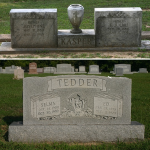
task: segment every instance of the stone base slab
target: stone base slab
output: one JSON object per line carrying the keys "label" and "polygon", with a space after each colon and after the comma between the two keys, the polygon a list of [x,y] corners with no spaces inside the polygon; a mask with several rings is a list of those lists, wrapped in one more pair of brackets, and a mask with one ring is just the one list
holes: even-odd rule
{"label": "stone base slab", "polygon": [[88,72],[74,72],[77,74],[86,74]]}
{"label": "stone base slab", "polygon": [[102,47],[86,48],[11,48],[11,42],[2,42],[2,43],[0,47],[0,54],[15,54],[28,53],[32,53],[45,51],[50,52],[61,52],[59,51],[68,52],[86,52],[105,51],[133,51],[146,50],[150,50],[150,40],[142,40],[141,43],[141,47]]}
{"label": "stone base slab", "polygon": [[54,72],[54,74],[75,74],[75,72]]}
{"label": "stone base slab", "polygon": [[9,127],[9,141],[18,142],[48,142],[46,141],[54,142],[56,141],[61,142],[59,141],[68,142],[94,142],[103,141],[107,142],[116,141],[127,141],[133,139],[138,139],[143,140],[144,136],[145,126],[135,121],[134,121],[130,123],[132,124],[126,125],[105,125],[107,124],[101,125],[87,125],[58,125],[29,125],[31,126],[23,125],[22,122],[13,122]]}
{"label": "stone base slab", "polygon": [[100,72],[98,73],[92,73],[88,72],[88,74],[102,74]]}

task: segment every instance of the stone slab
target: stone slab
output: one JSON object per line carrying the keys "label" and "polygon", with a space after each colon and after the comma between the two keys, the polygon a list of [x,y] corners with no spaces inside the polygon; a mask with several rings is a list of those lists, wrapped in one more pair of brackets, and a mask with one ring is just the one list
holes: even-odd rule
{"label": "stone slab", "polygon": [[123,8],[95,8],[94,13],[94,27],[96,35],[96,47],[137,47],[141,46],[141,41],[142,21],[142,9],[139,7],[127,7]]}
{"label": "stone slab", "polygon": [[93,124],[131,124],[131,79],[120,77],[109,77],[82,75],[64,75],[60,76],[34,77],[23,78],[23,121],[24,125],[36,125],[40,124],[47,125],[56,125],[62,124],[66,125],[71,124],[80,124],[84,125]]}
{"label": "stone slab", "polygon": [[17,79],[23,79],[24,77],[24,70],[22,69],[15,69],[14,72],[14,78]]}
{"label": "stone slab", "polygon": [[27,74],[38,74],[37,69],[37,64],[33,62],[31,63],[29,63],[29,73]]}
{"label": "stone slab", "polygon": [[119,68],[123,68],[123,74],[133,74],[131,71],[131,64],[115,64],[114,67],[114,72],[116,75],[116,69]]}
{"label": "stone slab", "polygon": [[142,49],[147,50],[149,51],[150,49],[150,40],[142,40],[141,43],[141,47],[103,47],[87,48],[11,48],[11,42],[2,42],[1,46],[0,47],[0,54],[13,54],[30,53],[34,53],[38,51],[39,52],[45,51],[50,52],[61,52],[59,51],[68,52],[91,52],[108,51],[135,51],[144,50]]}
{"label": "stone slab", "polygon": [[123,76],[123,68],[116,68],[116,76]]}
{"label": "stone slab", "polygon": [[139,73],[148,73],[147,68],[139,68]]}
{"label": "stone slab", "polygon": [[86,48],[95,47],[95,34],[94,29],[82,29],[82,33],[78,34],[76,34],[70,33],[70,30],[58,30],[58,47],[61,48]]}
{"label": "stone slab", "polygon": [[10,14],[11,34],[11,46],[14,48],[46,48],[57,47],[57,9],[11,9]]}
{"label": "stone slab", "polygon": [[131,141],[131,139],[133,139],[138,140],[136,139],[144,140],[144,138],[145,126],[139,123],[134,121],[134,123],[132,120],[131,124],[127,125],[105,125],[107,124],[101,125],[96,125],[98,124],[92,125],[60,125],[62,124],[54,125],[27,125],[23,125],[22,122],[14,122],[9,126],[8,137],[9,141],[18,142],[57,142],[98,142],[127,141]]}

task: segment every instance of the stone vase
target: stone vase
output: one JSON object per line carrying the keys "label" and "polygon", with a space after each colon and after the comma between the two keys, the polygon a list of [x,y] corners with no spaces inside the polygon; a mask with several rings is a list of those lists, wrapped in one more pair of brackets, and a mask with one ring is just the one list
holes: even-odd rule
{"label": "stone vase", "polygon": [[78,4],[72,4],[68,7],[67,11],[68,9],[68,16],[73,28],[70,32],[73,33],[77,34],[78,33],[82,33],[82,31],[83,30],[79,29],[79,27],[82,21],[84,13],[84,7],[82,5]]}

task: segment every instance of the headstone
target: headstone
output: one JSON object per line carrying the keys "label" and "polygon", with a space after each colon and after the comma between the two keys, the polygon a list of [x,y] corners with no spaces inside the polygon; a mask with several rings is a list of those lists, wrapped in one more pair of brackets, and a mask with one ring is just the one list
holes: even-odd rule
{"label": "headstone", "polygon": [[65,76],[63,75],[61,76],[37,77],[32,77],[24,78],[23,83],[23,122],[16,122],[12,123],[9,127],[9,141],[26,142],[41,142],[52,141],[74,142],[111,141],[121,141],[135,139],[144,139],[144,126],[137,122],[131,122],[131,79],[120,77],[110,77],[78,75],[69,75]]}
{"label": "headstone", "polygon": [[123,68],[116,68],[116,76],[123,76]]}
{"label": "headstone", "polygon": [[131,64],[115,64],[114,67],[114,73],[116,73],[116,68],[123,68],[123,74],[132,74],[131,69]]}
{"label": "headstone", "polygon": [[56,68],[54,67],[44,67],[44,73],[52,73],[56,72]]}
{"label": "headstone", "polygon": [[43,68],[37,68],[37,73],[43,73],[43,71],[44,73]]}
{"label": "headstone", "polygon": [[75,72],[78,72],[78,69],[76,67]]}
{"label": "headstone", "polygon": [[5,73],[10,74],[14,74],[14,68],[13,70],[11,66],[8,67],[5,67]]}
{"label": "headstone", "polygon": [[52,73],[56,72],[56,68],[54,67],[50,67],[50,73]]}
{"label": "headstone", "polygon": [[148,73],[147,68],[139,68],[139,73]]}
{"label": "headstone", "polygon": [[11,68],[14,69],[15,69],[15,65],[12,65]]}
{"label": "headstone", "polygon": [[70,30],[58,30],[58,47],[63,48],[90,48],[95,47],[95,33],[93,29],[84,29],[83,28],[82,33],[76,34],[70,33]]}
{"label": "headstone", "polygon": [[3,73],[3,70],[1,66],[0,69],[0,73]]}
{"label": "headstone", "polygon": [[71,66],[71,72],[74,72],[74,66]]}
{"label": "headstone", "polygon": [[96,46],[99,47],[137,47],[141,46],[141,40],[142,20],[142,9],[139,7],[127,7],[125,8],[95,8],[94,17],[94,27],[96,35]]}
{"label": "headstone", "polygon": [[87,73],[85,69],[85,66],[79,66],[79,73]]}
{"label": "headstone", "polygon": [[29,73],[27,74],[38,74],[37,71],[37,64],[33,62],[31,63],[29,63]]}
{"label": "headstone", "polygon": [[24,77],[24,70],[22,69],[15,69],[14,72],[14,79],[23,79]]}
{"label": "headstone", "polygon": [[57,64],[57,72],[53,73],[56,74],[75,74],[75,72],[72,72],[72,68],[71,64]]}
{"label": "headstone", "polygon": [[88,74],[101,74],[99,71],[99,66],[97,65],[91,65],[89,66],[89,70]]}
{"label": "headstone", "polygon": [[10,13],[11,33],[11,44],[12,48],[46,48],[57,47],[57,9],[11,9]]}

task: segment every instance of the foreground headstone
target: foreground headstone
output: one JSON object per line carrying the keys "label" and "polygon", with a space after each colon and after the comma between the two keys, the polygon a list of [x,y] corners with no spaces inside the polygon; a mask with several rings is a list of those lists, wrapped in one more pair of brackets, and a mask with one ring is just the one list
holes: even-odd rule
{"label": "foreground headstone", "polygon": [[38,74],[37,71],[37,64],[33,62],[31,63],[29,63],[29,73],[27,74]]}
{"label": "foreground headstone", "polygon": [[22,69],[15,69],[14,72],[14,79],[23,79],[24,77],[24,70]]}
{"label": "foreground headstone", "polygon": [[74,69],[73,65],[72,67],[71,64],[57,64],[57,68],[55,73],[54,71],[54,74],[75,74]]}
{"label": "foreground headstone", "polygon": [[123,68],[123,74],[132,74],[131,69],[131,64],[115,64],[114,67],[114,74],[116,74],[116,69],[119,68]]}
{"label": "foreground headstone", "polygon": [[116,76],[123,76],[123,68],[116,68]]}
{"label": "foreground headstone", "polygon": [[148,73],[147,68],[139,68],[139,73]]}
{"label": "foreground headstone", "polygon": [[11,33],[11,44],[12,48],[46,48],[57,47],[57,9],[11,9],[10,13]]}
{"label": "foreground headstone", "polygon": [[99,66],[97,65],[91,65],[89,66],[89,70],[88,74],[101,74],[99,71]]}
{"label": "foreground headstone", "polygon": [[71,75],[63,76],[35,77],[31,77],[23,79],[23,122],[16,122],[12,123],[9,127],[9,141],[26,142],[58,141],[69,142],[81,142],[104,141],[120,141],[132,139],[144,139],[144,126],[139,123],[135,122],[131,122],[131,79],[119,77],[119,78],[96,76],[91,76],[77,75],[75,76]]}
{"label": "foreground headstone", "polygon": [[141,40],[142,20],[142,9],[138,7],[133,7],[127,8],[129,7],[125,8],[95,8],[94,15],[94,27],[96,35],[96,46],[99,47],[139,47],[141,44]]}

